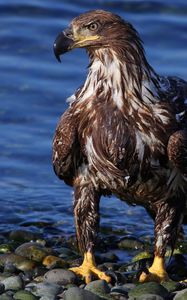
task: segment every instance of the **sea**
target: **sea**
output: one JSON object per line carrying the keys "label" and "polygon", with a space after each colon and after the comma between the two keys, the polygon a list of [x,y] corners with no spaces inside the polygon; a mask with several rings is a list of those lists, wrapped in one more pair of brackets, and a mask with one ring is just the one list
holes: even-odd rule
{"label": "sea", "polygon": [[[71,0],[0,0],[0,206],[0,233],[8,232],[19,229],[41,232],[47,235],[71,235],[75,233],[72,204],[73,190],[55,176],[52,165],[52,142],[56,125],[61,115],[68,106],[66,99],[84,82],[87,72],[88,58],[84,49],[77,49],[62,56],[62,64],[58,63],[53,54],[53,44],[57,34],[67,27],[70,21],[79,14],[94,9],[104,9],[120,15],[124,19],[132,23],[139,33],[143,41],[148,60],[156,71],[164,75],[175,75],[187,80],[187,0],[157,0],[153,1],[127,0]],[[125,234],[135,236],[136,238],[153,237],[154,223],[143,207],[137,206],[130,206],[114,197],[108,198],[101,198],[100,210],[102,231],[109,233],[115,232],[120,236]]]}

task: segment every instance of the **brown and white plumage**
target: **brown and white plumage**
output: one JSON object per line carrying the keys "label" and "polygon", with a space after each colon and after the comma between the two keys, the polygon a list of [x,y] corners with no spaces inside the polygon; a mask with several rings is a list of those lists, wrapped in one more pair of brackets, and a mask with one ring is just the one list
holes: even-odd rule
{"label": "brown and white plumage", "polygon": [[[62,115],[55,134],[53,148],[53,163],[56,174],[68,184],[74,187],[74,209],[78,243],[82,253],[93,253],[99,221],[99,200],[101,196],[113,194],[130,204],[135,203],[144,206],[155,220],[155,260],[150,270],[155,280],[161,280],[167,276],[162,261],[168,244],[173,247],[182,223],[186,207],[187,153],[187,120],[186,116],[187,106],[187,82],[179,78],[159,76],[148,63],[145,56],[141,41],[135,29],[127,22],[123,20],[118,16],[106,11],[96,10],[81,15],[73,20],[70,27],[58,36],[54,45],[55,54],[59,60],[59,55],[77,47],[86,47],[90,60],[88,76],[84,84],[71,99],[69,109]],[[145,274],[141,278],[142,282],[150,279]],[[157,270],[156,264],[162,270],[161,274]],[[86,256],[83,264],[85,268],[87,260]],[[95,272],[100,278],[104,276]]]}

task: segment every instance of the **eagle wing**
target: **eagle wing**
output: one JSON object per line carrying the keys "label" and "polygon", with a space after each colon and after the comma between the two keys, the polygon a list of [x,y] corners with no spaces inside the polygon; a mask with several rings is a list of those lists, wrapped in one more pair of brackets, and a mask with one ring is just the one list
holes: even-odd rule
{"label": "eagle wing", "polygon": [[168,153],[168,157],[175,167],[181,171],[182,175],[187,176],[187,130],[185,127],[185,129],[177,131],[173,134],[170,136],[167,149]]}
{"label": "eagle wing", "polygon": [[56,129],[54,138],[53,143],[53,164],[54,170],[56,174],[59,178],[64,180],[66,184],[73,185],[73,179],[74,175],[79,163],[79,159],[78,155],[79,151],[79,145],[77,135],[76,123],[75,118],[70,108],[61,116],[61,117]]}

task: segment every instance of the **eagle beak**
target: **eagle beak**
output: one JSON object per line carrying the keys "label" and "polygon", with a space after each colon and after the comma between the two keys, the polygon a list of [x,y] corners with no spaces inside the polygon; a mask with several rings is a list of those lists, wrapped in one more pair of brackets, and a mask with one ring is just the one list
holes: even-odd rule
{"label": "eagle beak", "polygon": [[58,35],[54,43],[53,48],[55,56],[59,62],[61,62],[60,57],[60,55],[65,53],[72,49],[72,48],[74,44],[72,29],[68,28],[66,29]]}

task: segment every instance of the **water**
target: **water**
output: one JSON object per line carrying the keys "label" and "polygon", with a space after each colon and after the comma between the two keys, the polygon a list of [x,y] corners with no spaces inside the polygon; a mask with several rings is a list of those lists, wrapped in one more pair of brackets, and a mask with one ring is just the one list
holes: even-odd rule
{"label": "water", "polygon": [[[57,121],[67,106],[65,100],[78,87],[84,82],[88,60],[84,50],[76,50],[63,57],[62,64],[58,64],[53,55],[52,46],[56,35],[67,26],[70,20],[81,12],[98,8],[113,11],[133,23],[140,33],[143,40],[149,61],[157,71],[163,74],[177,75],[187,80],[187,0],[165,1],[125,1],[97,0],[93,1],[45,0],[34,0],[30,1],[18,0],[0,0],[0,73],[0,125],[1,129],[0,152],[0,198],[1,202],[0,221],[0,232],[26,227],[35,230],[40,230],[37,225],[37,221],[45,221],[59,233],[69,234],[74,232],[72,208],[72,190],[58,180],[54,174],[51,163],[51,144]],[[114,198],[101,200],[101,223],[103,227],[110,227],[114,230],[124,230],[139,237],[153,234],[153,223],[142,207],[130,207]]]}

